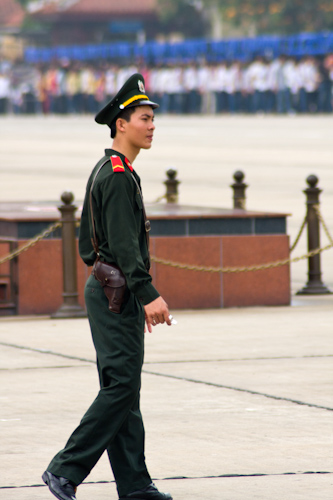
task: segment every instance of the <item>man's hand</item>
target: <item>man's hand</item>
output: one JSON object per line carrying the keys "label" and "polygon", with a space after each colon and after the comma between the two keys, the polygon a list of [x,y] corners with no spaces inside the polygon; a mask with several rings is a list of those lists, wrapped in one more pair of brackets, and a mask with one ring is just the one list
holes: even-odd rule
{"label": "man's hand", "polygon": [[152,326],[156,326],[157,324],[161,324],[165,322],[169,325],[171,325],[171,321],[169,318],[170,314],[169,311],[168,306],[162,297],[158,297],[157,299],[148,304],[144,306],[145,316],[147,327],[149,332],[152,332]]}

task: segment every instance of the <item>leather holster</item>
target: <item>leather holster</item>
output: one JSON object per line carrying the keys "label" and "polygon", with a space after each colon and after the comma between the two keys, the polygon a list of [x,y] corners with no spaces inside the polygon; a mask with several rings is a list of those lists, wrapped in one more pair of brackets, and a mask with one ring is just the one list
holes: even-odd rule
{"label": "leather holster", "polygon": [[120,313],[121,305],[123,304],[126,287],[126,280],[124,275],[120,269],[115,265],[100,261],[98,257],[93,266],[91,274],[95,277],[96,280],[100,282],[107,297],[109,302],[109,310],[115,313]]}

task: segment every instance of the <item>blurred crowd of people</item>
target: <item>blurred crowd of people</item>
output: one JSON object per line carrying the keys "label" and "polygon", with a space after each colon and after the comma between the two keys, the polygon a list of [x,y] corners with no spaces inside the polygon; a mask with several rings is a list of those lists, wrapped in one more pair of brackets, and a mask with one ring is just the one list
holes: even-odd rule
{"label": "blurred crowd of people", "polygon": [[134,65],[120,66],[105,61],[96,63],[62,61],[45,66],[20,64],[13,65],[7,61],[0,62],[0,114],[70,114],[95,113],[108,102],[131,74],[138,71],[144,75],[148,96],[160,104],[159,113],[202,113],[206,114],[229,113],[332,113],[333,55],[320,58],[309,56],[298,59],[282,56],[272,60],[257,57],[251,62],[243,63],[238,61],[211,63],[168,64],[151,67],[143,65]]}

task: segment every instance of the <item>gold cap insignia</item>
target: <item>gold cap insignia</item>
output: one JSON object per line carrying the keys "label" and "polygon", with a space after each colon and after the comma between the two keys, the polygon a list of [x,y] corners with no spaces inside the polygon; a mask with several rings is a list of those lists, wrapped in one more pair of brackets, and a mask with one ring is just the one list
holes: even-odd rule
{"label": "gold cap insignia", "polygon": [[141,80],[138,80],[138,87],[140,92],[145,93],[145,89],[144,84]]}

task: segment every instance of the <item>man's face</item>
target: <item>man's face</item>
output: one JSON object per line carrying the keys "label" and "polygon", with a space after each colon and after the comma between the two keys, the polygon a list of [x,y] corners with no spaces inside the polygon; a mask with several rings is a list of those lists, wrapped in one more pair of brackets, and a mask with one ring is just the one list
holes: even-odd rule
{"label": "man's face", "polygon": [[132,114],[129,122],[124,121],[125,133],[126,138],[132,146],[141,149],[149,149],[151,146],[153,138],[153,134],[155,129],[154,118],[154,114],[153,109],[149,106],[138,106]]}

